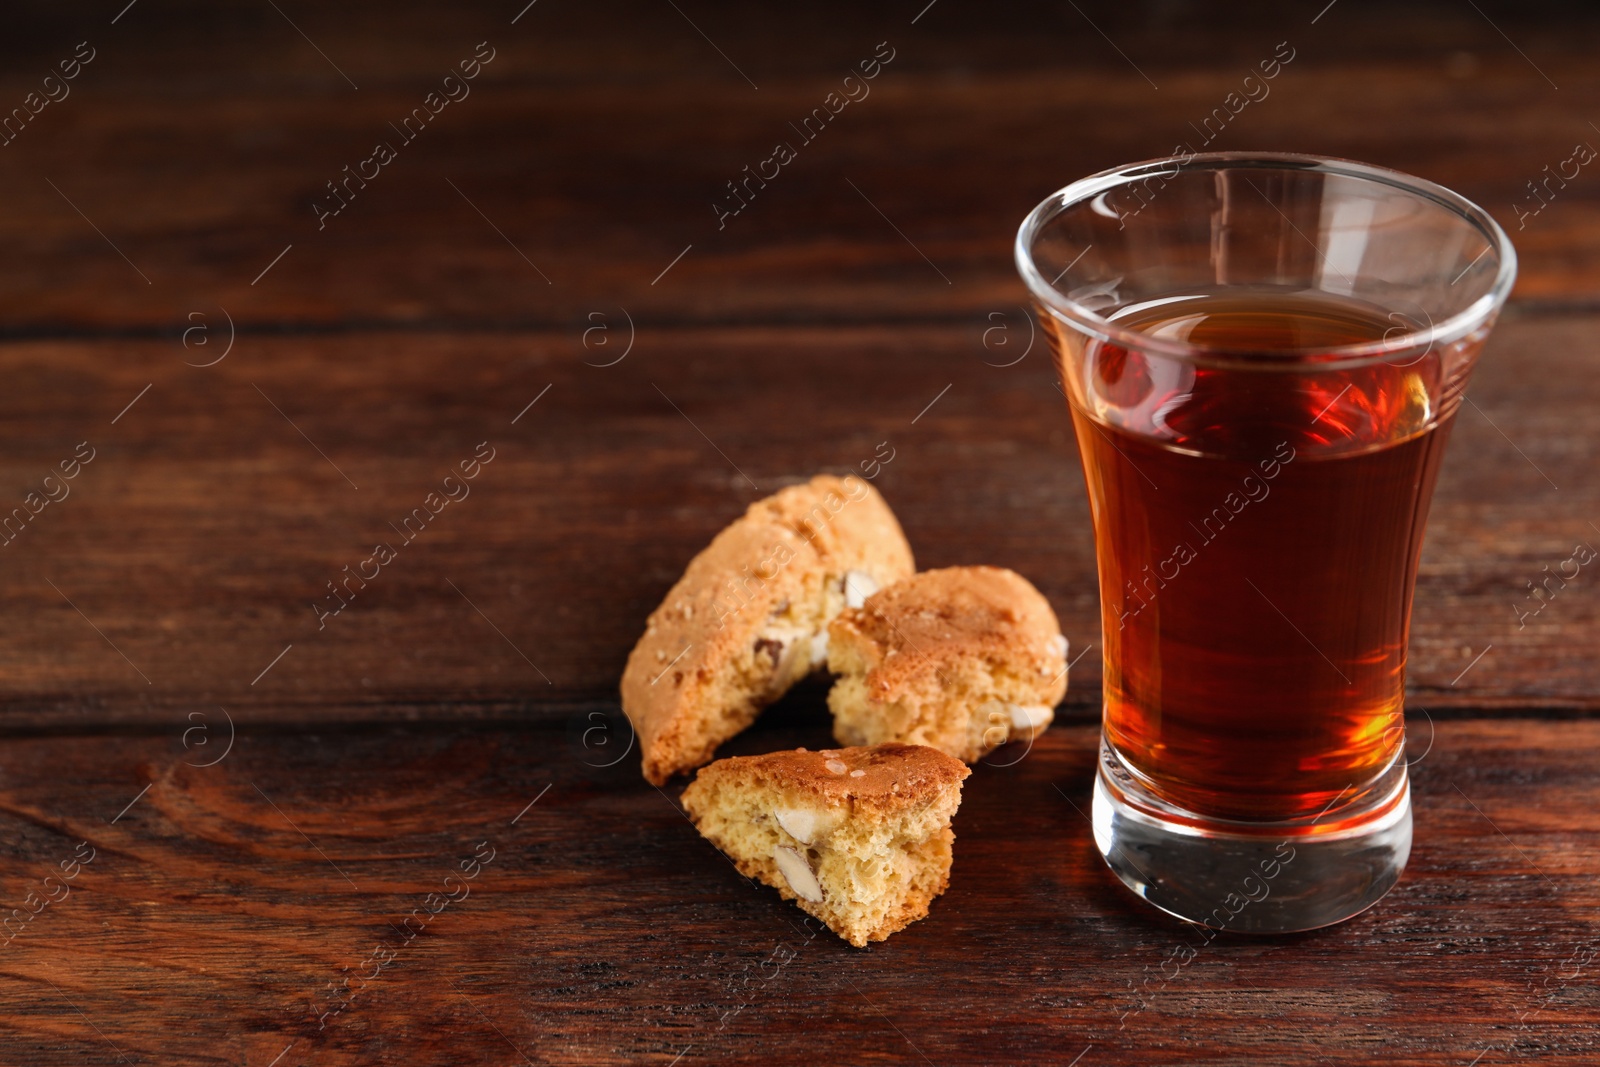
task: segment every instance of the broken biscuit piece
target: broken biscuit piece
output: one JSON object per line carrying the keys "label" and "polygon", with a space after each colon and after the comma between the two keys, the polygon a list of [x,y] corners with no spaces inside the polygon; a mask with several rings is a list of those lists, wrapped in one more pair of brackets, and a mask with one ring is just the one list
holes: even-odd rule
{"label": "broken biscuit piece", "polygon": [[879,941],[928,914],[929,903],[948,886],[954,836],[950,826],[969,769],[957,760],[926,746],[889,744],[814,752],[799,750],[723,759],[704,767],[683,794],[683,804],[699,832],[732,859],[740,872],[773,887],[857,948]]}
{"label": "broken biscuit piece", "polygon": [[1047,601],[1024,577],[1003,568],[976,566],[927,570],[878,591],[860,607],[844,610],[830,625],[829,669],[839,676],[827,699],[835,718],[834,736],[843,745],[866,745],[892,741],[932,746],[970,764],[1008,740],[1032,740],[1047,728],[1067,686],[1066,640]]}
{"label": "broken biscuit piece", "polygon": [[840,611],[914,571],[911,550],[892,511],[873,487],[861,478],[822,475],[756,502],[697,555],[648,620],[646,631],[629,656],[621,682],[622,705],[639,737],[645,778],[656,785],[709,761],[717,747],[752,723],[761,710],[826,661],[827,622]]}

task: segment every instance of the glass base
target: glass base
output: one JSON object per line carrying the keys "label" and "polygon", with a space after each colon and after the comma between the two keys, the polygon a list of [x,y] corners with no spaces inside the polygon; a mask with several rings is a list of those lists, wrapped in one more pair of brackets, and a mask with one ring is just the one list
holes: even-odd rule
{"label": "glass base", "polygon": [[1316,929],[1349,919],[1376,903],[1397,882],[1410,854],[1412,819],[1407,772],[1403,756],[1363,791],[1314,817],[1278,822],[1249,822],[1213,819],[1173,807],[1152,794],[1103,739],[1091,813],[1096,845],[1113,872],[1132,891],[1170,915],[1217,930],[1250,934],[1278,934]]}

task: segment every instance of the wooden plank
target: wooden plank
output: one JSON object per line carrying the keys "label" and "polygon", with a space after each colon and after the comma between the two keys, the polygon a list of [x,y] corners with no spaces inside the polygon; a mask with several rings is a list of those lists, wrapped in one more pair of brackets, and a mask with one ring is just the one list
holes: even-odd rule
{"label": "wooden plank", "polygon": [[[821,470],[860,472],[887,441],[892,458],[875,481],[902,519],[922,567],[981,562],[1015,567],[1049,596],[1076,651],[1068,705],[1091,716],[1098,702],[1098,615],[1091,527],[1070,424],[1041,345],[1010,368],[984,344],[982,318],[948,327],[673,329],[640,326],[632,354],[607,368],[571,334],[241,336],[234,354],[210,369],[183,366],[184,349],[152,342],[33,342],[6,346],[0,412],[0,500],[14,508],[86,440],[97,455],[1,552],[11,609],[0,617],[0,714],[9,725],[168,720],[178,711],[223,705],[247,715],[304,719],[557,714],[561,705],[611,701],[625,656],[647,615],[693,554],[752,499]],[[1577,430],[1596,415],[1592,316],[1508,320],[1493,337],[1449,447],[1418,585],[1411,673],[1414,699],[1424,706],[1594,707],[1600,667],[1584,653],[1600,636],[1600,609],[1587,568],[1519,628],[1528,588],[1596,534],[1595,437]],[[396,530],[485,440],[495,457],[410,545]],[[343,583],[381,541],[398,555],[366,586]],[[318,617],[339,604],[327,586],[356,592],[337,616]],[[1018,346],[1027,327],[1012,313]]]}
{"label": "wooden plank", "polygon": [[[941,3],[912,25],[912,15],[783,12],[761,17],[726,6],[627,14],[628,34],[604,6],[534,7],[513,27],[507,5],[397,14],[370,6],[299,12],[296,22],[327,58],[268,6],[247,15],[191,7],[182,18],[136,6],[114,27],[62,12],[17,34],[0,101],[18,101],[86,35],[99,50],[66,99],[48,106],[5,147],[0,173],[0,296],[12,334],[134,328],[176,336],[193,310],[253,324],[581,324],[590,312],[625,307],[641,321],[818,321],[975,317],[1019,301],[1009,245],[1022,215],[1049,192],[1080,175],[1199,142],[1205,120],[1283,40],[1296,58],[1204,148],[1295,150],[1356,157],[1414,172],[1462,190],[1513,227],[1523,253],[1522,298],[1587,301],[1600,283],[1600,186],[1585,175],[1549,190],[1552,202],[1517,230],[1518,214],[1542,203],[1527,188],[1596,135],[1587,117],[1600,81],[1591,59],[1595,13],[1576,6],[1550,25],[1460,8],[1336,7],[1319,20],[1249,4],[1225,13],[1182,3],[1085,15],[1044,7],[1003,15]],[[496,53],[471,90],[408,142],[391,129],[485,39]],[[793,130],[883,40],[895,55],[869,89],[809,142]],[[798,157],[722,224],[713,205],[784,140]],[[386,138],[398,158],[346,192],[350,206],[320,223],[313,203]]]}
{"label": "wooden plank", "polygon": [[[1600,802],[1600,723],[1441,721],[1430,739],[1413,723],[1418,842],[1404,880],[1372,913],[1328,931],[1288,939],[1200,939],[1118,888],[1095,856],[1087,820],[1094,729],[1054,728],[1028,754],[1002,749],[965,784],[952,885],[926,920],[863,952],[804,926],[802,913],[742,878],[691,829],[668,793],[646,786],[625,743],[620,722],[575,716],[573,722],[513,730],[407,730],[240,735],[227,756],[179,742],[180,723],[162,736],[12,739],[0,752],[0,816],[11,844],[0,858],[6,908],[23,908],[27,892],[71,894],[42,907],[0,951],[0,1041],[12,1061],[29,1063],[302,1064],[517,1062],[564,1064],[739,1062],[1033,1062],[1092,1065],[1162,1062],[1367,1064],[1377,1048],[1397,1062],[1447,1065],[1539,1054],[1551,1062],[1590,1063],[1600,1049],[1592,986],[1599,844],[1586,812]],[[795,702],[734,744],[747,752],[827,741],[820,706]],[[47,874],[93,849],[72,880],[44,885]],[[404,936],[407,915],[438,907],[421,934]],[[493,849],[493,859],[467,881],[460,865]]]}

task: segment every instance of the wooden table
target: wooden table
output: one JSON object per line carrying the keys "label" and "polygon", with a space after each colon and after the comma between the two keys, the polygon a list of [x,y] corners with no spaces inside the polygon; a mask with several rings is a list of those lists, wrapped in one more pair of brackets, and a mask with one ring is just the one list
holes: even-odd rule
{"label": "wooden table", "polygon": [[[1598,16],[1580,5],[1133,2],[997,10],[957,0],[863,9],[710,4],[244,5],[119,1],[7,12],[0,104],[27,108],[1,145],[0,505],[27,509],[0,547],[10,609],[0,619],[0,886],[12,912],[0,958],[0,1062],[8,1064],[726,1063],[1439,1064],[1600,1061],[1597,933],[1600,577],[1586,570],[1522,626],[1528,584],[1600,534],[1594,467],[1600,447],[1600,177],[1587,172],[1538,202],[1525,185],[1599,137]],[[1518,289],[1470,391],[1441,477],[1417,595],[1410,678],[1417,845],[1404,881],[1378,909],[1339,928],[1295,938],[1215,941],[1186,958],[1193,934],[1134,901],[1101,869],[1086,824],[1100,674],[1092,539],[1071,429],[1010,262],[1013,227],[1044,194],[1083,173],[1172,151],[1282,41],[1295,56],[1210,147],[1298,150],[1363,158],[1440,180],[1489,207],[1512,231],[1524,260]],[[733,870],[639,774],[615,683],[644,618],[695,551],[752,499],[817,472],[859,470],[886,441],[894,457],[877,479],[926,566],[982,561],[1017,568],[1048,594],[1078,655],[1061,721],[1021,762],[1002,751],[967,782],[952,883],[927,920],[866,951],[853,950]],[[828,744],[822,688],[805,685],[727,750]],[[811,140],[793,128],[875,54],[878,76]],[[406,542],[393,529],[477,455],[471,489]],[[780,141],[801,142],[794,159],[731,216],[727,189]],[[385,541],[398,556],[334,615],[328,588]]]}

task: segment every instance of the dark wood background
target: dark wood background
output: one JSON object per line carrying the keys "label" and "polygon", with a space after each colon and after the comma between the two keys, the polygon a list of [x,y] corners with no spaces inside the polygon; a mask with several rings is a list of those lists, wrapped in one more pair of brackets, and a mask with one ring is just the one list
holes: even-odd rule
{"label": "dark wood background", "polygon": [[[822,5],[491,3],[427,5],[99,1],[8,7],[0,35],[0,116],[87,40],[95,59],[0,152],[0,514],[88,441],[96,458],[0,552],[0,915],[0,1063],[209,1064],[835,1062],[1151,1064],[1593,1062],[1600,1056],[1597,934],[1600,578],[1587,569],[1523,626],[1528,584],[1600,535],[1594,464],[1600,445],[1600,177],[1586,169],[1518,230],[1517,204],[1580,143],[1600,145],[1600,15],[1579,4],[1299,2]],[[1319,935],[1211,943],[1176,965],[1195,935],[1138,905],[1101,870],[1086,824],[1099,676],[1092,534],[1071,429],[1010,261],[1016,222],[1048,192],[1091,170],[1167,153],[1284,40],[1296,56],[1212,146],[1343,155],[1412,171],[1478,199],[1513,231],[1523,272],[1461,413],[1438,491],[1418,588],[1410,676],[1418,845],[1402,885],[1373,913]],[[858,471],[886,441],[895,456],[874,481],[898,512],[923,566],[986,562],[1020,570],[1053,602],[1077,655],[1063,721],[1027,754],[999,752],[967,782],[952,886],[927,920],[867,951],[854,951],[734,872],[638,773],[615,682],[644,618],[695,551],[752,499],[820,471]],[[722,230],[712,203],[885,40],[893,62]],[[495,59],[322,230],[311,204],[485,40]],[[496,458],[325,628],[312,606],[485,440]],[[821,687],[789,697],[729,751],[828,743]],[[444,904],[419,935],[403,923]]]}

